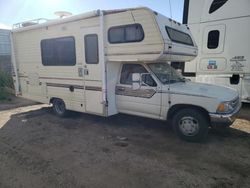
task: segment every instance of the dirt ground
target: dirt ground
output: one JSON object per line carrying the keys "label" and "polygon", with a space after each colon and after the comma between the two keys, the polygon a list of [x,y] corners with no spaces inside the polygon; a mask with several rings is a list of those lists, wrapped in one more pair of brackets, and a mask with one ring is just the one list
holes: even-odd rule
{"label": "dirt ground", "polygon": [[[67,118],[60,118],[53,115],[51,108],[46,105],[31,105],[30,101],[20,101],[20,99],[12,99],[13,101],[0,104],[0,188],[6,188],[21,187],[25,188],[72,187],[116,188],[179,187],[249,187],[250,183],[250,105],[244,105],[238,118],[231,128],[224,130],[210,130],[207,141],[203,143],[189,143],[179,140],[173,132],[170,126],[165,122],[125,115],[118,115],[108,118],[76,113]],[[16,105],[15,100],[21,102]]]}

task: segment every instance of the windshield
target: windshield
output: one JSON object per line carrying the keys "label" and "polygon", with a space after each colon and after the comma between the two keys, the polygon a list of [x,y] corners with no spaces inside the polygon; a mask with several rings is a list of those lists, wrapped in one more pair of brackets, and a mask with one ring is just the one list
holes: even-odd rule
{"label": "windshield", "polygon": [[182,82],[185,81],[185,78],[181,75],[173,68],[167,63],[151,63],[147,65],[149,66],[149,67],[152,71],[163,84],[169,84],[178,82]]}

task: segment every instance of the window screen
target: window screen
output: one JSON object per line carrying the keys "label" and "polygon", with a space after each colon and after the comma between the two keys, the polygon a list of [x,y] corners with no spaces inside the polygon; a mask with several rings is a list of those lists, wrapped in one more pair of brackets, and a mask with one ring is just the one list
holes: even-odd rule
{"label": "window screen", "polygon": [[209,10],[209,14],[213,13],[214,12],[224,5],[228,0],[214,0],[211,5]]}
{"label": "window screen", "polygon": [[139,24],[133,24],[131,25],[119,26],[115,27],[111,27],[108,32],[108,38],[110,43],[124,43],[135,42],[139,42],[143,40],[144,38],[144,32],[142,26]]}
{"label": "window screen", "polygon": [[99,62],[99,58],[98,53],[99,53],[98,46],[98,36],[95,34],[89,34],[84,37],[85,49],[85,60],[87,64],[97,64]]}
{"label": "window screen", "polygon": [[165,26],[167,27],[165,27],[169,37],[173,42],[179,43],[192,46],[194,45],[192,39],[188,34],[172,28]]}
{"label": "window screen", "polygon": [[72,66],[76,64],[75,46],[75,42],[74,37],[61,37],[63,38],[46,39],[42,40],[41,43],[41,48],[42,64],[45,66]]}
{"label": "window screen", "polygon": [[218,47],[219,43],[219,38],[220,34],[219,30],[213,30],[209,32],[208,35],[207,48],[210,49],[216,49]]}

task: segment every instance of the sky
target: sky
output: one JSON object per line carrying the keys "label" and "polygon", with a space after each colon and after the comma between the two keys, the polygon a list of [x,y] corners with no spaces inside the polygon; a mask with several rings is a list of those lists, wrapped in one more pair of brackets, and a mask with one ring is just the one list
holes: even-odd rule
{"label": "sky", "polygon": [[59,17],[53,14],[57,11],[66,11],[70,12],[74,15],[97,9],[106,10],[111,9],[128,8],[142,6],[146,6],[168,17],[171,17],[170,9],[170,5],[169,1],[171,2],[172,16],[173,19],[179,22],[182,22],[183,6],[184,0],[0,0],[0,28],[5,29],[10,28],[15,23],[21,22],[34,19],[41,18],[53,19]]}

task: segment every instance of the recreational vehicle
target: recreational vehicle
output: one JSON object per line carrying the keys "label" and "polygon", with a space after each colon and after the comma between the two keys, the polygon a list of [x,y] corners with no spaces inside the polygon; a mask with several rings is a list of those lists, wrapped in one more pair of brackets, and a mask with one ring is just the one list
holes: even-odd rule
{"label": "recreational vehicle", "polygon": [[204,84],[192,83],[181,76],[166,62],[175,61],[189,61],[197,57],[197,47],[188,27],[147,8],[132,8],[123,10],[96,11],[40,23],[41,19],[15,24],[11,37],[13,52],[12,57],[15,74],[14,75],[16,94],[26,98],[44,103],[53,104],[53,108],[56,114],[63,116],[70,110],[99,115],[107,117],[119,113],[124,113],[162,120],[172,120],[175,130],[180,137],[189,141],[201,141],[206,135],[211,124],[230,125],[234,121],[234,117],[239,110],[241,105],[238,93],[234,90],[222,87]]}
{"label": "recreational vehicle", "polygon": [[250,23],[250,0],[185,0],[184,6],[183,23],[188,25],[198,46],[199,50],[197,58],[188,63],[182,64],[183,75],[193,79],[194,81],[222,85],[233,88],[238,90],[243,102],[250,102]]}

